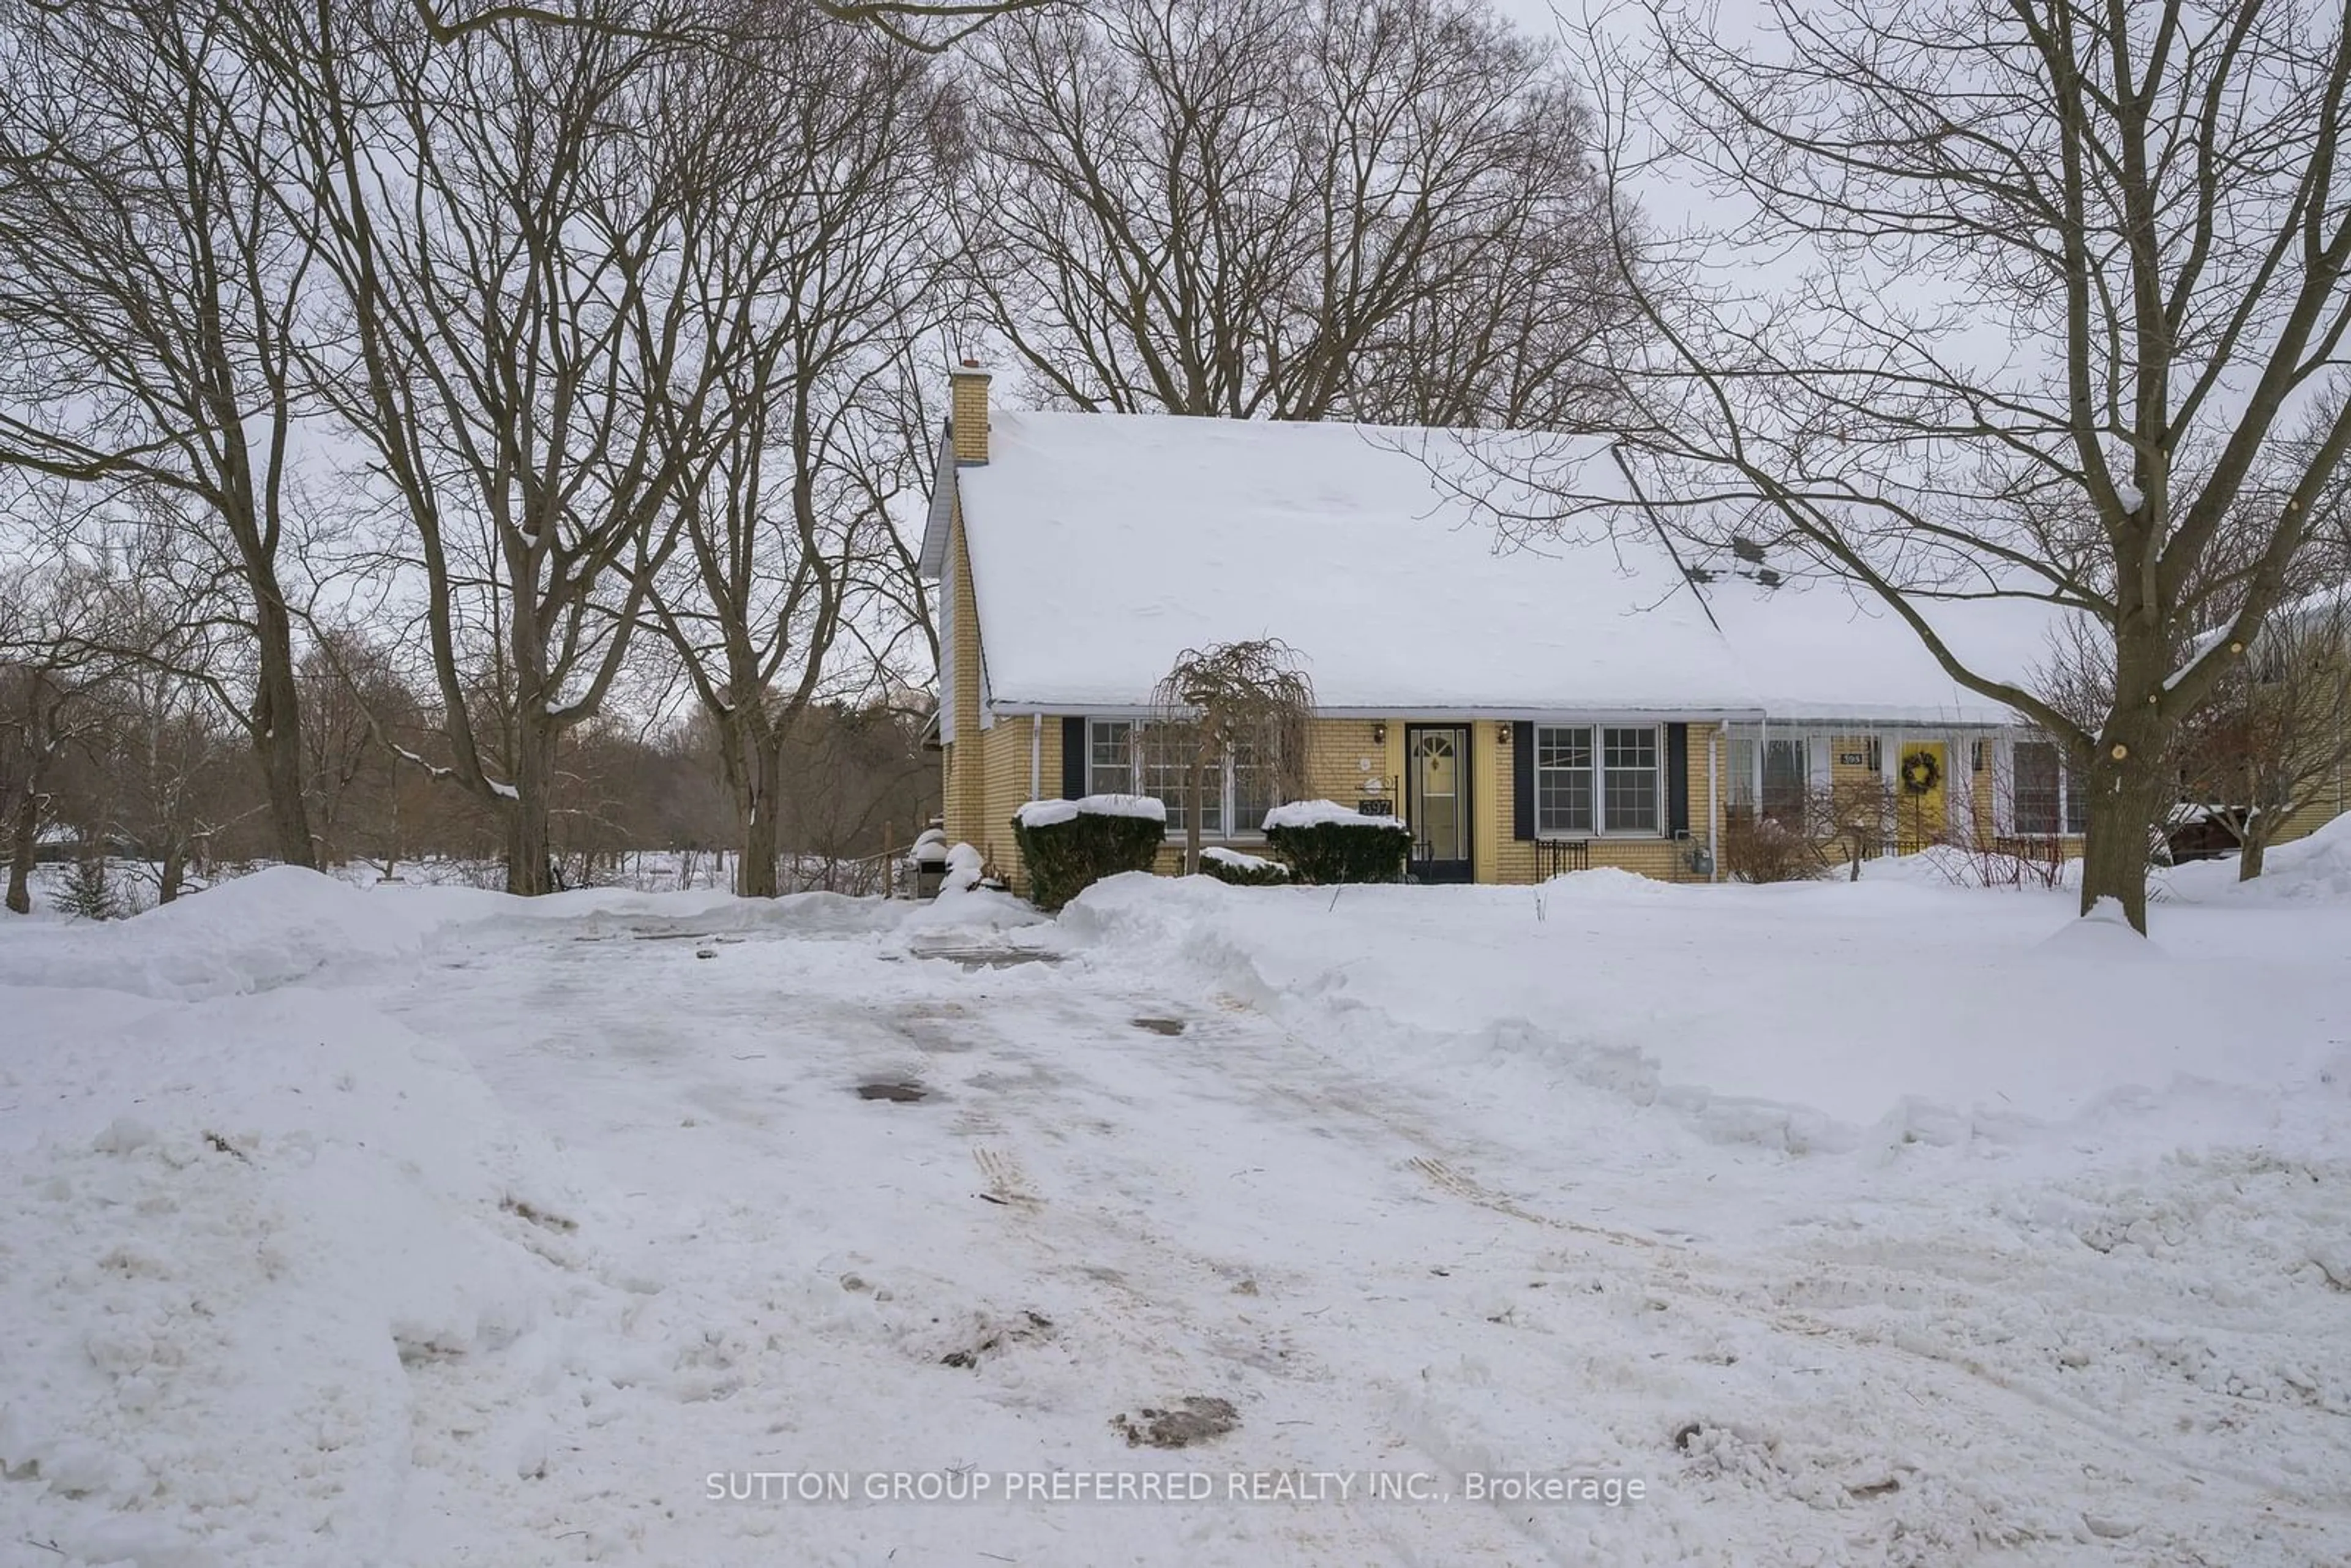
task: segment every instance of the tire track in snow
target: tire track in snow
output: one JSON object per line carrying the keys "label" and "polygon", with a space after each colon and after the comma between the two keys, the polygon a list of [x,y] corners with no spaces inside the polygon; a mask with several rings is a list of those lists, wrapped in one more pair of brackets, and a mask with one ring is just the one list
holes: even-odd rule
{"label": "tire track in snow", "polygon": [[[1986,1430],[2008,1432],[2019,1450],[2045,1437],[2045,1422],[2022,1408],[2059,1417],[2115,1455],[2110,1472],[2126,1473],[2129,1458],[2159,1464],[2177,1489],[2190,1492],[2216,1479],[2245,1489],[2247,1506],[2341,1508],[2347,1500],[2341,1490],[2298,1493],[2273,1477],[2220,1459],[2189,1455],[2065,1395],[1996,1367],[1980,1356],[1917,1333],[1884,1334],[1780,1303],[1818,1280],[1817,1264],[1711,1249],[1702,1255],[1672,1241],[1558,1220],[1466,1175],[1453,1163],[1462,1142],[1430,1130],[1419,1112],[1359,1078],[1282,1024],[1229,998],[1217,998],[1226,1029],[1196,1038],[1199,1047],[1215,1041],[1218,1075],[1255,1096],[1302,1104],[1357,1137],[1397,1142],[1424,1150],[1402,1163],[1437,1193],[1527,1224],[1647,1249],[1646,1262],[1611,1248],[1587,1257],[1591,1264],[1612,1259],[1682,1313],[1720,1324],[1756,1323],[1799,1342],[1834,1342],[1852,1358],[1851,1376],[1869,1372],[1916,1401],[1923,1390],[1947,1407],[1954,1402],[1947,1378],[1920,1383],[1917,1373],[1928,1364],[1958,1373],[1980,1392],[1942,1422],[1958,1441],[1979,1440]],[[1442,1462],[1477,1448],[1458,1442],[1425,1416],[1406,1440]],[[1863,1274],[1865,1293],[1884,1298],[1917,1280],[1891,1270]],[[1122,1010],[1183,1011],[1167,999],[1123,992],[1116,1005]],[[1907,1418],[1871,1423],[1879,1444],[1895,1444],[1916,1423]],[[2072,1508],[2067,1489],[2041,1475],[2050,1507]],[[1258,1054],[1230,1051],[1242,1032],[1258,1036]],[[1273,1040],[1290,1049],[1277,1064],[1261,1048]],[[2167,1547],[2150,1542],[2155,1555],[2126,1552],[2138,1561],[2163,1562]],[[1980,1312],[1994,1292],[1970,1290],[1970,1305]],[[2136,1487],[2116,1493],[2129,1516]],[[2126,1528],[2103,1516],[2095,1531]],[[2204,1548],[2226,1552],[2224,1542],[2206,1540]],[[1110,1017],[1096,1017],[1097,1028],[1114,1028]],[[1490,1158],[1517,1159],[1489,1149]]]}

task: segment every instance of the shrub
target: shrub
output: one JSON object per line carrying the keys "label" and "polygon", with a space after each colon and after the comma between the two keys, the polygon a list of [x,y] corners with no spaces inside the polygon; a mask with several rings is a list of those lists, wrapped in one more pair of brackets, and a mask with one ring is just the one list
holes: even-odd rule
{"label": "shrub", "polygon": [[1404,823],[1390,818],[1367,817],[1329,801],[1311,801],[1279,807],[1268,814],[1265,826],[1268,843],[1288,864],[1294,879],[1306,883],[1393,883],[1404,881],[1411,840]]}
{"label": "shrub", "polygon": [[1108,795],[1080,800],[1031,801],[1014,815],[1011,828],[1028,873],[1030,900],[1042,910],[1059,910],[1093,882],[1122,872],[1151,870],[1165,836],[1165,809],[1158,800],[1146,797]]}
{"label": "shrub", "polygon": [[1821,848],[1808,835],[1774,819],[1746,810],[1735,810],[1726,815],[1722,841],[1722,872],[1731,881],[1751,883],[1774,883],[1822,878],[1829,868]]}
{"label": "shrub", "polygon": [[1288,884],[1291,881],[1289,869],[1281,863],[1215,847],[1203,852],[1201,872],[1216,880],[1238,886],[1272,886]]}

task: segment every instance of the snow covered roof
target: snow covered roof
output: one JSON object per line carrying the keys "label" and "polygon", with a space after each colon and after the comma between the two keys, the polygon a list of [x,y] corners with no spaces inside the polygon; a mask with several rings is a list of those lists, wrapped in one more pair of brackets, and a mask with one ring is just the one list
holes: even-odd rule
{"label": "snow covered roof", "polygon": [[2273,623],[2299,622],[2320,623],[2331,617],[2340,617],[2351,612],[2351,580],[2327,585],[2283,604],[2269,617]]}
{"label": "snow covered roof", "polygon": [[[1139,706],[1182,651],[1226,641],[1277,636],[1303,655],[1325,711],[1391,715],[1472,711],[1488,716],[1638,715],[2000,724],[2012,716],[1949,681],[1902,622],[1837,584],[1791,578],[1774,589],[1728,572],[1700,590],[1654,537],[1500,546],[1489,517],[1433,477],[1425,453],[1447,434],[1354,425],[997,410],[991,419],[989,462],[940,469],[958,485],[991,704],[1000,711],[1081,712]],[[1937,607],[1936,623],[1962,614],[1975,636],[1956,639],[1982,666],[2018,678],[2046,656],[2048,613],[2026,603]],[[944,508],[935,507],[925,563],[943,562]]]}
{"label": "snow covered roof", "polygon": [[[1777,589],[1731,575],[1703,589],[1739,664],[1742,688],[1774,720],[1831,719],[1893,724],[2004,724],[2017,722],[2010,710],[1951,681],[1911,628],[1880,600],[1843,581],[1794,576]],[[2055,620],[2053,611],[2034,601],[2011,599],[1926,605],[1928,619],[1957,656],[1971,667],[2030,685],[2031,671],[2052,656],[2047,635]]]}

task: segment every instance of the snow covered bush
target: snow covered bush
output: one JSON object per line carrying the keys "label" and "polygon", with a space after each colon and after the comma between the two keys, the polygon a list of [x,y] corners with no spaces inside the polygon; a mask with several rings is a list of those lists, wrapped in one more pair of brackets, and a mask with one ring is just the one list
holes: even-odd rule
{"label": "snow covered bush", "polygon": [[968,843],[957,842],[946,851],[943,862],[942,880],[939,891],[943,894],[958,894],[969,892],[979,886],[985,875],[985,862],[979,852]]}
{"label": "snow covered bush", "polygon": [[1015,813],[1011,827],[1029,878],[1029,900],[1042,910],[1058,910],[1092,883],[1122,872],[1151,870],[1166,831],[1164,804],[1151,797],[1113,794],[1028,802]]}
{"label": "snow covered bush", "polygon": [[1287,863],[1294,880],[1310,884],[1403,882],[1411,839],[1407,825],[1395,818],[1371,817],[1326,800],[1280,805],[1267,814],[1264,826],[1268,842]]}
{"label": "snow covered bush", "polygon": [[1286,885],[1290,880],[1289,869],[1281,863],[1218,846],[1213,846],[1202,851],[1201,871],[1212,878],[1233,885],[1247,886]]}

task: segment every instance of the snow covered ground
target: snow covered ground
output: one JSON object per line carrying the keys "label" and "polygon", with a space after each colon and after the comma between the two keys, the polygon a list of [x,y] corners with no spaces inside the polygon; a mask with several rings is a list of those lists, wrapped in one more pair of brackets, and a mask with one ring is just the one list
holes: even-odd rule
{"label": "snow covered ground", "polygon": [[[264,872],[128,923],[0,925],[0,1563],[254,1564],[1960,1563],[2317,1564],[2351,1561],[2351,831],[2274,853],[2266,887],[2188,867],[2144,945],[2051,894],[1953,890],[1886,869],[1860,884],[1679,889],[1597,872],[1530,888],[1248,889],[1130,876],[1092,890],[1052,923],[985,893],[935,904],[591,891],[524,904],[465,888],[355,888],[295,871]],[[1584,1500],[1490,1495],[1530,1474]],[[1124,1485],[1184,1500],[1095,1500]],[[977,1499],[892,1500],[897,1485]]]}

